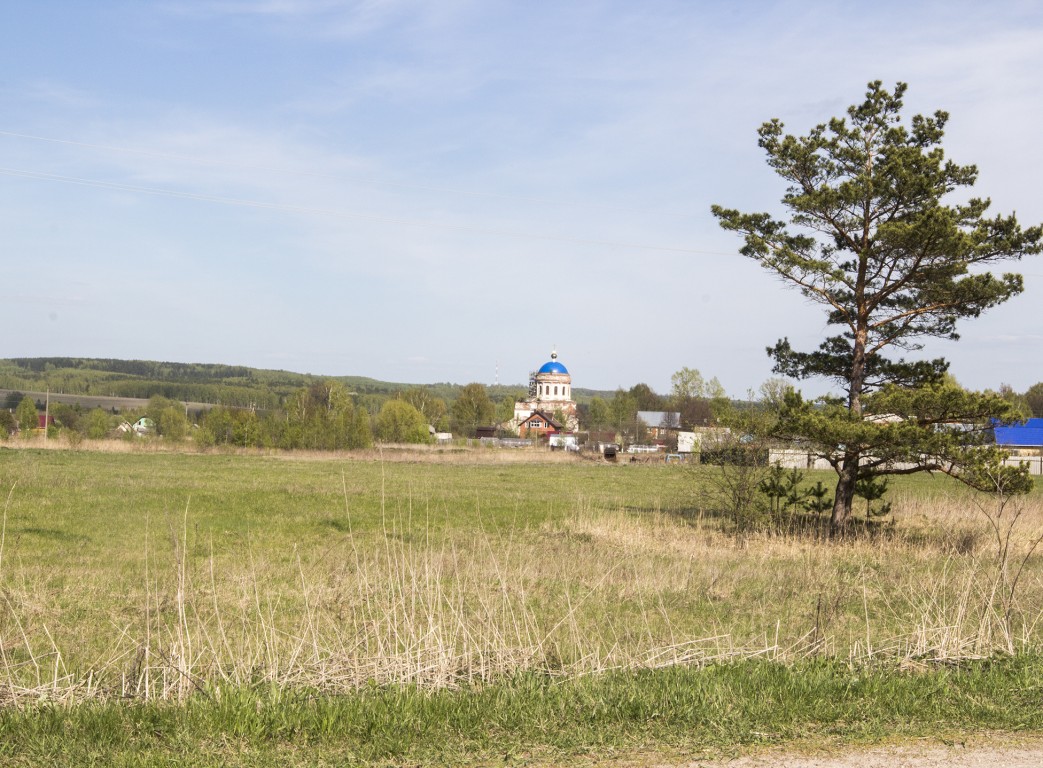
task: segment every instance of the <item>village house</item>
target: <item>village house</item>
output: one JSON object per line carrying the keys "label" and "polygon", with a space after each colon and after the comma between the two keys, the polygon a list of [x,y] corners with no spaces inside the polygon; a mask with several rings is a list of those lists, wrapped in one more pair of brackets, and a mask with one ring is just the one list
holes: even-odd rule
{"label": "village house", "polygon": [[564,425],[557,421],[552,415],[540,410],[536,410],[520,422],[518,429],[519,436],[525,438],[538,438],[557,433],[561,431]]}

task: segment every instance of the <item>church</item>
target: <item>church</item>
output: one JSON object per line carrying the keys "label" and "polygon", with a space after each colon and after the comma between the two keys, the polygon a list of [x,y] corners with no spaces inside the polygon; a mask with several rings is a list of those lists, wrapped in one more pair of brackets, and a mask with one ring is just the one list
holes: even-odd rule
{"label": "church", "polygon": [[522,437],[551,432],[572,432],[578,430],[578,423],[576,403],[572,398],[572,380],[568,370],[558,359],[557,351],[552,351],[550,360],[530,375],[528,400],[515,402],[513,426]]}

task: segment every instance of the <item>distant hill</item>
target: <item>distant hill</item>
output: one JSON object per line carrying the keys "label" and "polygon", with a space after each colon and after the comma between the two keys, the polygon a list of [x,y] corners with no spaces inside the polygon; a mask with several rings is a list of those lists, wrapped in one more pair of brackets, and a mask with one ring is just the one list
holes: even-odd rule
{"label": "distant hill", "polygon": [[[382,381],[364,376],[327,376],[218,364],[184,363],[90,358],[46,357],[0,359],[0,390],[43,391],[48,388],[54,393],[119,398],[149,398],[156,395],[182,401],[264,409],[275,409],[293,392],[316,381],[331,379],[342,383],[350,390],[371,401],[380,401],[415,386],[422,387],[451,403],[465,383],[414,384]],[[527,391],[527,382],[515,385],[488,386],[490,397],[496,401]],[[611,397],[612,393],[585,389],[573,389],[574,395],[579,402],[588,402],[594,396]]]}

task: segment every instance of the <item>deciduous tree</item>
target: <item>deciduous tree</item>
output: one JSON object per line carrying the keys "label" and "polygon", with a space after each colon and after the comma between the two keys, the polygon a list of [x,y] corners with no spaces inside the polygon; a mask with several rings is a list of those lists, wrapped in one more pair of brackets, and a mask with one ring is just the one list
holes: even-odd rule
{"label": "deciduous tree", "polygon": [[188,422],[183,409],[176,406],[168,406],[161,411],[157,423],[158,432],[165,438],[175,442],[184,439],[188,429]]}
{"label": "deciduous tree", "polygon": [[489,425],[493,419],[495,408],[484,386],[479,383],[470,383],[465,386],[451,407],[453,430],[470,436],[474,435],[478,426]]}
{"label": "deciduous tree", "polygon": [[[988,217],[989,200],[963,196],[950,205],[944,199],[975,184],[977,168],[946,160],[941,144],[948,114],[916,115],[906,125],[901,116],[906,85],[899,83],[891,93],[878,82],[870,83],[864,101],[803,136],[787,135],[777,118],[761,126],[759,143],[771,168],[789,185],[782,201],[788,212],[788,222],[766,213],[748,214],[714,205],[712,211],[724,228],[744,235],[742,252],[825,310],[828,323],[838,329],[811,352],[795,351],[785,338],[768,350],[777,372],[793,378],[826,377],[843,387],[843,398],[813,409],[798,396],[789,396],[779,425],[791,436],[810,439],[839,475],[830,525],[837,532],[849,517],[859,481],[882,474],[940,468],[971,481],[976,473],[962,470],[983,454],[966,449],[982,432],[940,429],[941,424],[982,424],[990,417],[1010,418],[1009,404],[996,397],[972,396],[940,383],[948,364],[943,360],[906,360],[900,354],[921,349],[926,338],[957,339],[957,320],[972,318],[1022,292],[1021,275],[990,273],[993,264],[1040,252],[1041,227],[1021,228],[1014,215]],[[885,413],[903,419],[900,423],[879,418]],[[898,460],[913,465],[898,470]]]}
{"label": "deciduous tree", "polygon": [[5,440],[9,437],[12,432],[16,429],[17,423],[13,413],[6,409],[0,409],[0,441]]}
{"label": "deciduous tree", "polygon": [[702,426],[709,424],[713,418],[711,404],[712,400],[725,397],[724,388],[715,376],[708,383],[697,369],[683,367],[671,376],[671,389],[670,406],[680,413],[681,424],[685,427]]}
{"label": "deciduous tree", "polygon": [[369,415],[364,407],[359,407],[355,409],[351,422],[349,434],[349,447],[353,449],[364,449],[372,447],[373,441]]}
{"label": "deciduous tree", "polygon": [[634,400],[637,406],[637,410],[654,411],[659,411],[663,410],[664,404],[664,398],[660,397],[647,383],[638,383],[629,390],[630,395]]}
{"label": "deciduous tree", "polygon": [[39,417],[35,402],[30,396],[26,395],[22,399],[17,406],[14,412],[15,418],[20,429],[28,435],[31,430],[39,428]]}
{"label": "deciduous tree", "polygon": [[85,432],[87,437],[91,439],[101,439],[106,437],[110,429],[112,420],[109,414],[100,408],[94,408],[88,414],[86,418],[86,427]]}
{"label": "deciduous tree", "polygon": [[283,448],[342,449],[351,447],[348,434],[354,409],[351,395],[342,383],[332,380],[316,381],[296,392],[289,398],[286,407],[286,427],[281,437]]}
{"label": "deciduous tree", "polygon": [[438,425],[447,414],[447,408],[445,400],[432,394],[430,389],[419,387],[413,387],[401,394],[399,398],[410,404],[423,414],[428,423],[432,425]]}
{"label": "deciduous tree", "polygon": [[612,426],[622,438],[630,434],[635,441],[640,439],[640,426],[637,418],[638,404],[633,395],[619,387],[614,394],[613,398],[609,401],[608,406]]}
{"label": "deciduous tree", "polygon": [[515,403],[519,401],[523,401],[527,399],[527,393],[521,392],[505,395],[499,402],[495,404],[495,410],[494,419],[498,425],[504,425],[513,421],[515,414]]}
{"label": "deciduous tree", "polygon": [[601,397],[596,396],[591,399],[587,412],[587,428],[594,430],[602,430],[611,420],[611,416],[608,405]]}
{"label": "deciduous tree", "polygon": [[1038,382],[1030,387],[1024,394],[1025,399],[1032,412],[1033,417],[1043,417],[1043,382]]}
{"label": "deciduous tree", "polygon": [[430,438],[427,420],[419,410],[405,401],[396,399],[387,401],[381,409],[377,417],[377,427],[378,435],[382,441],[392,443],[424,443],[429,442]]}
{"label": "deciduous tree", "polygon": [[671,394],[675,402],[682,402],[696,398],[702,398],[706,396],[706,385],[703,375],[696,369],[683,367],[671,376]]}

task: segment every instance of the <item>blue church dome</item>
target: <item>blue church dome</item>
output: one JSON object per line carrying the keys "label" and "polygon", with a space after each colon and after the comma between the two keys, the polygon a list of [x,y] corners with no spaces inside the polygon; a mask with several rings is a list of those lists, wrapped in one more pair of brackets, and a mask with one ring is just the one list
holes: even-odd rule
{"label": "blue church dome", "polygon": [[551,373],[556,374],[568,374],[568,371],[565,366],[555,360],[553,360],[546,363],[538,370],[538,374],[547,374]]}

